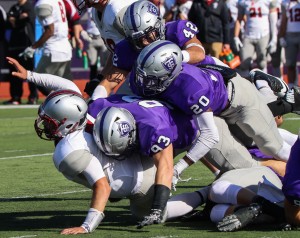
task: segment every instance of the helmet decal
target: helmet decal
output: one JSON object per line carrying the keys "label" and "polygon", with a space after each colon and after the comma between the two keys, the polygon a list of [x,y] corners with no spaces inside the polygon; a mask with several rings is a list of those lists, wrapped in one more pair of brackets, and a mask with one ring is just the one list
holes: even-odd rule
{"label": "helmet decal", "polygon": [[118,126],[118,132],[120,133],[120,137],[123,137],[128,136],[131,130],[129,123],[125,121],[121,121],[123,122],[117,122]]}
{"label": "helmet decal", "polygon": [[173,72],[177,65],[174,56],[170,56],[170,57],[165,59],[162,63],[163,67],[168,71],[171,73]]}
{"label": "helmet decal", "polygon": [[143,69],[145,65],[145,64],[148,59],[152,54],[152,53],[158,49],[159,48],[163,46],[168,44],[172,44],[172,42],[166,41],[162,42],[161,44],[159,44],[148,52],[147,54],[143,59],[140,65],[141,65],[141,69]]}
{"label": "helmet decal", "polygon": [[156,6],[152,4],[148,4],[148,12],[156,16],[159,16],[159,10]]}

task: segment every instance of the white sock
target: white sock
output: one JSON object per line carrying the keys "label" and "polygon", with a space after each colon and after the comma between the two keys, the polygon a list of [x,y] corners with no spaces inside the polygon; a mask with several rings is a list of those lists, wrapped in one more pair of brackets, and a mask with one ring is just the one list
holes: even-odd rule
{"label": "white sock", "polygon": [[209,186],[201,189],[195,192],[187,193],[183,193],[175,196],[169,199],[167,203],[167,220],[173,219],[184,215],[190,212],[199,206],[200,206],[205,203],[207,199],[208,193],[210,187]]}

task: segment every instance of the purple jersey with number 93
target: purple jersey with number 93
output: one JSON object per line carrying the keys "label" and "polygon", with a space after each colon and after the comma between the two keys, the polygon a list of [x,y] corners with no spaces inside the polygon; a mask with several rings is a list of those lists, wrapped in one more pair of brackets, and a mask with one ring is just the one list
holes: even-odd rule
{"label": "purple jersey with number 93", "polygon": [[173,144],[173,148],[178,149],[184,148],[190,145],[196,137],[197,133],[196,127],[191,116],[187,116],[179,111],[169,109],[169,108],[158,101],[152,100],[142,100],[141,97],[116,94],[106,98],[100,98],[92,102],[89,106],[88,113],[95,118],[101,109],[111,106],[124,108],[131,112],[136,121],[138,138],[140,146],[140,150],[142,153],[150,156],[164,149],[172,143]]}

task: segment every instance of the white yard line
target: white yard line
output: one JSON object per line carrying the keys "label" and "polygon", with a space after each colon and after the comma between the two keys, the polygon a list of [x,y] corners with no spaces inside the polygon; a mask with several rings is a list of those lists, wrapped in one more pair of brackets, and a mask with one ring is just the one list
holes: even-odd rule
{"label": "white yard line", "polygon": [[10,238],[26,238],[33,237],[37,237],[37,235],[25,235],[23,236],[9,237]]}
{"label": "white yard line", "polygon": [[20,156],[6,157],[0,157],[0,160],[6,160],[13,159],[28,158],[36,157],[47,156],[53,155],[53,153],[46,153],[44,154],[27,155]]}
{"label": "white yard line", "polygon": [[81,190],[77,190],[61,192],[56,193],[42,194],[32,195],[28,195],[13,197],[8,197],[6,198],[0,197],[0,202],[14,200],[30,198],[42,197],[46,197],[60,195],[70,194],[81,193],[91,191],[90,189],[83,189]]}

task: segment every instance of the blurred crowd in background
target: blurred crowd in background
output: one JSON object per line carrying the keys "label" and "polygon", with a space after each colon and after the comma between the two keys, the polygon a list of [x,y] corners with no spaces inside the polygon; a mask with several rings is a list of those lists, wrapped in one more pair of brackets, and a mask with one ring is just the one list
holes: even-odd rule
{"label": "blurred crowd in background", "polygon": [[[249,71],[255,67],[287,81],[290,87],[298,84],[298,70],[297,65],[300,40],[300,21],[296,12],[300,9],[299,1],[287,0],[254,0],[249,12],[247,4],[252,1],[236,0],[162,0],[156,2],[160,7],[160,13],[166,22],[180,19],[183,20],[187,19],[193,22],[199,28],[198,38],[205,49],[206,54],[219,58],[231,67],[237,69],[242,76],[248,77]],[[64,77],[70,80],[74,79],[74,68],[86,73],[84,77],[91,79],[95,78],[98,72],[105,64],[108,58],[108,51],[94,22],[89,11],[79,15],[71,0],[63,0],[64,5],[62,7],[66,13],[65,26],[59,29],[61,43],[54,45],[45,39],[51,34],[51,29],[43,29],[36,20],[34,6],[42,1],[30,0],[12,0],[0,2],[0,54],[1,58],[0,65],[1,72],[0,81],[10,81],[10,99],[3,104],[22,104],[21,100],[23,93],[23,82],[9,74],[11,70],[5,60],[5,56],[16,58],[25,68],[41,73],[49,73]],[[38,91],[47,96],[49,92],[44,88],[38,88],[33,84],[29,83],[30,94],[28,98],[27,104],[36,104],[38,99]],[[63,48],[64,53],[55,55],[56,60],[50,60],[49,55],[59,48]],[[25,50],[27,54],[21,54]]]}

